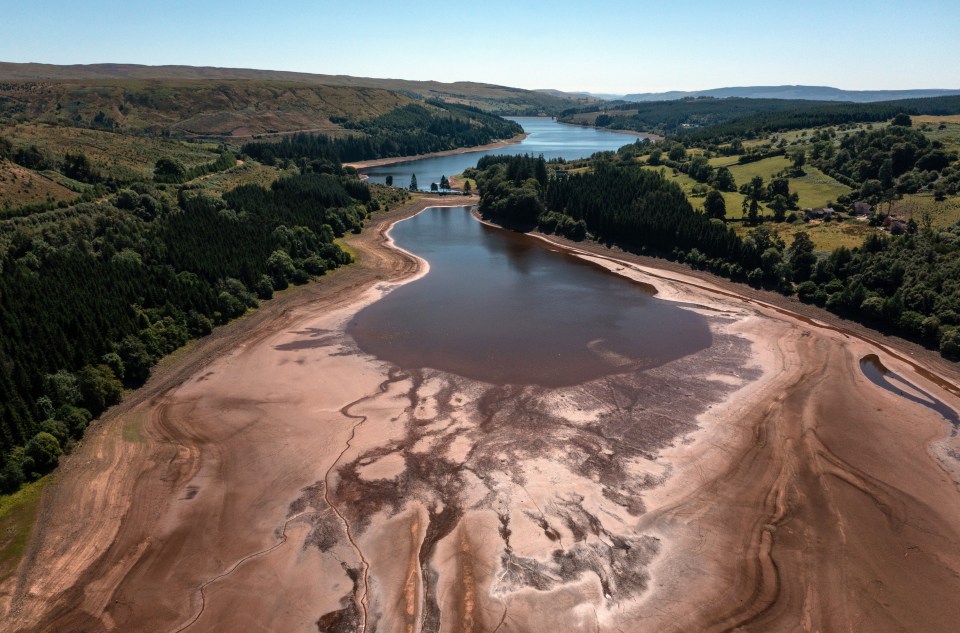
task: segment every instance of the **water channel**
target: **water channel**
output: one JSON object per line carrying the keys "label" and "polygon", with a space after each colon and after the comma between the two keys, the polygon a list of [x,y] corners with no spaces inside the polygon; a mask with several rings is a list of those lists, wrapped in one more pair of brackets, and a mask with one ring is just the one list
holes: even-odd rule
{"label": "water channel", "polygon": [[362,350],[403,368],[430,367],[494,384],[535,384],[552,388],[576,384],[603,376],[657,366],[710,347],[713,338],[704,316],[651,296],[646,288],[527,236],[480,223],[466,207],[430,208],[397,225],[390,231],[397,245],[429,261],[430,269],[426,276],[402,286],[360,311],[350,322],[347,330]]}

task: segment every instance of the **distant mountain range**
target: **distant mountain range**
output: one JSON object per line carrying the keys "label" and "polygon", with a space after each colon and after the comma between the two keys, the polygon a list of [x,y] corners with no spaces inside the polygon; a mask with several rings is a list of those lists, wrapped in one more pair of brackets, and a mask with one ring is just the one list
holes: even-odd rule
{"label": "distant mountain range", "polygon": [[658,93],[636,93],[619,96],[603,94],[579,93],[583,95],[610,100],[620,100],[638,102],[679,100],[685,98],[708,97],[718,98],[737,97],[743,98],[792,99],[823,101],[852,102],[860,103],[955,95],[960,95],[960,89],[875,90],[846,90],[824,86],[782,85],[784,86],[758,86],[718,88],[698,91],[674,91]]}

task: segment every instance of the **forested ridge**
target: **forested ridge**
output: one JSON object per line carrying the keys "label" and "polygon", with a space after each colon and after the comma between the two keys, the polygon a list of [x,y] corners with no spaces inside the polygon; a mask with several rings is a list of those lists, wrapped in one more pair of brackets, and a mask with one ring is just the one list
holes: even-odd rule
{"label": "forested ridge", "polygon": [[960,113],[960,95],[859,104],[844,104],[822,105],[786,109],[782,111],[762,113],[736,118],[700,129],[688,129],[683,132],[692,143],[729,141],[734,138],[756,138],[766,133],[824,126],[833,126],[854,123],[877,122],[889,120],[901,113],[909,115],[951,115]]}
{"label": "forested ridge", "polygon": [[727,142],[735,138],[755,138],[765,133],[858,122],[876,122],[889,120],[899,113],[914,115],[948,115],[960,113],[960,96],[945,96],[870,103],[837,103],[803,100],[700,97],[669,101],[608,105],[602,104],[566,110],[557,119],[563,122],[592,125],[597,127],[652,132],[677,136],[690,143],[711,141],[716,143]]}
{"label": "forested ridge", "polygon": [[308,172],[282,178],[269,187],[252,184],[238,186],[220,197],[193,187],[140,182],[98,201],[7,220],[0,225],[0,400],[0,489],[8,490],[53,468],[61,451],[79,438],[90,420],[120,398],[123,387],[142,384],[157,359],[244,312],[291,283],[303,283],[351,260],[333,241],[348,231],[359,231],[366,213],[375,206],[367,186],[349,174]]}
{"label": "forested ridge", "polygon": [[585,172],[570,174],[565,164],[527,156],[485,158],[474,174],[481,194],[480,212],[503,222],[526,229],[535,227],[576,239],[588,238],[629,246],[651,254],[675,259],[735,280],[792,294],[845,317],[935,347],[947,358],[960,360],[960,223],[944,228],[917,226],[898,235],[871,234],[859,248],[840,247],[830,253],[818,255],[806,231],[795,234],[789,245],[780,237],[775,224],[761,224],[742,237],[720,219],[693,208],[681,188],[665,179],[664,174],[636,163],[628,147],[618,155],[598,155],[588,162]]}
{"label": "forested ridge", "polygon": [[705,97],[666,101],[621,103],[612,105],[602,104],[564,110],[558,118],[561,122],[577,124],[590,124],[596,127],[651,132],[667,135],[679,133],[685,129],[712,126],[747,116],[809,108],[820,103],[803,100],[735,98],[717,98]]}
{"label": "forested ridge", "polygon": [[358,133],[342,137],[333,137],[321,134],[301,133],[286,137],[278,142],[255,142],[244,145],[243,152],[271,166],[279,160],[307,159],[347,162],[389,157],[408,156],[486,144],[493,141],[511,138],[523,132],[522,127],[515,123],[483,112],[473,107],[436,102],[425,104],[410,104],[374,118],[355,122],[343,121],[344,128]]}

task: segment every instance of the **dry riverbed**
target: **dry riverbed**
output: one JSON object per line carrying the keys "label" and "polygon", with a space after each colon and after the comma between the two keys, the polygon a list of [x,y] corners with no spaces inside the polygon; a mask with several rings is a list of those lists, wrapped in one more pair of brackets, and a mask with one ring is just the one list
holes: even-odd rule
{"label": "dry riverbed", "polygon": [[[429,270],[424,261],[390,246],[387,228],[430,203],[422,201],[382,216],[373,228],[349,239],[361,262],[263,309],[192,350],[94,429],[46,493],[40,524],[17,578],[5,588],[6,622],[23,631],[732,631],[954,631],[960,618],[960,445],[943,413],[919,400],[960,408],[960,393],[940,366],[909,359],[894,350],[676,272],[665,272],[590,251],[576,255],[656,288],[660,299],[681,302],[709,319],[714,346],[656,369],[638,369],[625,360],[622,373],[570,387],[496,386],[429,369],[402,371],[361,353],[343,328],[358,309]],[[859,366],[869,353],[903,380],[896,385],[913,400],[871,382]]]}

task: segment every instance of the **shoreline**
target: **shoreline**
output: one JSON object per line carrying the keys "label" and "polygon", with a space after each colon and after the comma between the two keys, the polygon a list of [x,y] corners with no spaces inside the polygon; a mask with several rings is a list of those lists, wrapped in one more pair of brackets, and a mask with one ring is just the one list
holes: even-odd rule
{"label": "shoreline", "polygon": [[[486,151],[501,148],[520,143],[530,135],[526,131],[514,137],[483,145],[428,153],[424,154],[399,157],[393,157],[343,163],[343,167],[350,167],[359,171],[374,167],[379,167],[408,162],[424,159]],[[639,132],[631,130],[600,128],[593,126],[585,126],[558,121],[553,117],[512,117],[520,119],[526,118],[537,119],[552,118],[556,123],[573,127],[603,131],[648,139],[652,142],[659,142],[663,140],[662,136],[649,132]],[[365,174],[360,174],[361,179],[368,178]]]}
{"label": "shoreline", "polygon": [[602,128],[591,125],[583,125],[555,120],[555,122],[561,125],[566,125],[579,128],[592,129],[600,131],[604,131],[639,137],[649,139],[653,144],[664,140],[663,136],[650,132],[641,132],[633,130],[629,130],[609,128]]}
{"label": "shoreline", "polygon": [[358,170],[389,165],[423,159],[485,151],[500,148],[519,143],[527,137],[528,133],[524,132],[511,138],[483,145],[442,151],[410,156],[375,159],[348,163],[344,163],[342,167],[351,167]]}
{"label": "shoreline", "polygon": [[[391,227],[429,207],[473,205],[424,196],[375,218],[376,224],[349,240],[358,262],[267,304],[162,365],[143,389],[104,416],[63,465],[44,500],[10,613],[26,631],[76,627],[151,630],[272,625],[274,630],[297,630],[332,612],[363,629],[371,610],[393,628],[418,627],[433,612],[443,630],[462,630],[468,621],[487,631],[508,617],[515,628],[533,631],[568,630],[579,608],[592,607],[598,626],[646,631],[733,629],[744,624],[777,630],[806,618],[810,630],[891,630],[884,622],[916,622],[918,630],[944,631],[958,583],[943,545],[960,543],[956,484],[931,462],[929,445],[950,437],[937,417],[866,381],[856,361],[876,346],[703,279],[605,252],[592,252],[535,234],[530,236],[633,280],[654,285],[660,296],[708,314],[721,346],[699,357],[705,362],[745,353],[749,364],[698,367],[696,358],[645,374],[637,385],[610,380],[547,392],[482,387],[435,371],[401,372],[355,351],[339,331],[359,308],[427,272],[428,262],[393,245]],[[705,400],[694,426],[663,447],[631,452],[611,465],[626,470],[625,491],[642,500],[642,511],[628,511],[598,492],[595,479],[570,472],[566,455],[591,454],[598,464],[630,447],[617,424],[594,432],[598,419],[615,422],[634,391],[647,382],[679,391],[667,400],[668,409],[700,411],[692,395]],[[516,464],[499,448],[487,461],[506,463],[466,481],[483,493],[485,476],[513,510],[468,510],[452,525],[442,522],[455,497],[427,496],[389,512],[397,464],[413,464],[429,490],[461,472],[438,470],[449,454],[462,461],[486,442],[504,442],[507,447],[545,441],[556,431],[577,438],[576,449]],[[509,556],[533,570],[558,550],[573,564],[584,547],[637,573],[623,579],[605,567],[535,591],[493,574],[504,527]],[[939,387],[913,371],[907,359],[882,352],[884,364],[934,394]],[[881,607],[865,591],[839,592],[836,587],[866,588],[880,577],[889,591]],[[569,421],[561,427],[522,427],[546,410]],[[490,433],[467,405],[497,416],[497,433]],[[557,605],[555,591],[582,599],[576,609]],[[627,415],[628,426],[648,422],[643,407]],[[896,553],[859,566],[874,551]],[[450,444],[422,443],[447,432]],[[580,512],[594,518],[581,529],[575,525]],[[421,578],[428,568],[438,574],[429,583]],[[730,344],[749,340],[748,353]]]}
{"label": "shoreline", "polygon": [[[630,262],[599,245],[587,252],[538,233],[538,238],[577,257],[603,265],[614,273],[656,285],[662,298],[687,302],[692,296],[729,305],[733,301],[757,315],[744,322],[743,334],[753,342],[752,356],[764,373],[698,417],[698,429],[661,455],[677,467],[665,484],[644,495],[650,518],[641,523],[664,540],[666,547],[650,570],[654,580],[684,595],[714,595],[721,589],[729,603],[705,610],[709,617],[679,611],[660,625],[671,630],[696,630],[718,621],[733,629],[748,622],[764,631],[800,621],[801,612],[775,614],[789,605],[784,595],[805,595],[803,618],[812,623],[803,630],[890,630],[890,614],[897,613],[908,623],[916,601],[927,597],[910,584],[927,581],[939,566],[892,561],[881,569],[876,561],[861,570],[847,562],[843,574],[823,582],[824,571],[855,558],[849,550],[858,546],[866,560],[876,559],[878,552],[906,547],[910,537],[874,523],[873,515],[850,502],[840,504],[835,496],[843,486],[804,473],[829,471],[880,506],[890,503],[902,504],[894,513],[905,521],[922,521],[931,498],[956,505],[960,480],[957,437],[948,420],[873,389],[859,367],[860,359],[877,353],[905,378],[908,391],[945,397],[956,412],[960,399],[954,368],[938,356],[919,359],[893,341],[879,342],[880,333],[858,333],[828,318],[821,322],[758,298],[746,297],[733,289],[676,271]],[[872,613],[873,601],[838,600],[830,594],[838,587],[878,581],[881,576],[888,589],[883,615]],[[721,560],[699,560],[689,552],[705,547],[742,551],[737,573],[712,587],[708,576],[730,574]],[[928,556],[945,557],[960,536],[940,520],[940,532],[920,547]],[[938,608],[918,628],[946,631],[954,615],[952,608]],[[728,504],[747,503],[752,494],[758,511],[755,515],[714,507],[726,496]],[[655,617],[664,606],[649,594],[647,617]],[[676,577],[677,567],[699,569],[685,584]],[[807,547],[813,534],[817,549],[826,550],[814,557],[794,550]],[[829,519],[810,512],[819,502],[830,506]],[[948,476],[936,492],[926,488],[942,475]],[[911,472],[906,463],[922,464],[923,477]],[[881,500],[879,491],[890,487],[898,492]],[[825,356],[814,343],[829,340]],[[841,605],[850,612],[844,617],[831,611]],[[850,531],[858,534],[859,546],[847,540]],[[912,428],[905,434],[900,425],[909,418]],[[827,487],[831,491],[823,501],[814,501]],[[940,541],[952,531],[952,546]],[[887,411],[879,417],[867,411]],[[839,532],[830,522],[840,520]],[[874,441],[885,448],[876,452]]]}
{"label": "shoreline", "polygon": [[802,321],[809,326],[831,330],[860,339],[868,344],[877,346],[885,353],[897,356],[900,361],[920,364],[924,370],[937,374],[956,395],[960,396],[960,363],[949,362],[936,352],[917,343],[878,331],[856,322],[845,319],[821,308],[775,292],[756,288],[721,277],[667,259],[632,253],[617,247],[586,240],[577,242],[555,235],[547,235],[535,230],[527,234],[570,252],[617,261],[643,270],[654,279],[682,281],[692,287],[714,292],[758,306],[774,310],[788,317]]}

